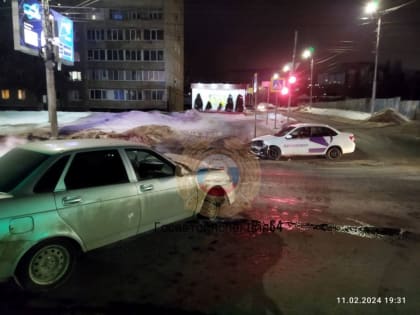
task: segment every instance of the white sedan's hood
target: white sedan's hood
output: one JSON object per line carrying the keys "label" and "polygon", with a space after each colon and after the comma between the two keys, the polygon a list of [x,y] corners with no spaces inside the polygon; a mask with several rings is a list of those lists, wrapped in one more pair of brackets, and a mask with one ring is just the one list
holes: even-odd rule
{"label": "white sedan's hood", "polygon": [[271,135],[265,135],[263,136],[262,136],[252,139],[252,141],[260,140],[267,141],[275,140],[278,141],[284,137],[279,137]]}

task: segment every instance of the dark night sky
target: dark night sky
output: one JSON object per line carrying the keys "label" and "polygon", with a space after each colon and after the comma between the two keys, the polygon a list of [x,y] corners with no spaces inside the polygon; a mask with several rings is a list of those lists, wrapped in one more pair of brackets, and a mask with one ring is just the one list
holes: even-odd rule
{"label": "dark night sky", "polygon": [[[304,47],[313,46],[316,50],[315,62],[317,70],[332,69],[342,62],[353,61],[374,61],[375,24],[360,20],[366,1],[356,0],[193,0],[185,0],[185,55],[186,79],[195,82],[247,82],[254,71],[270,73],[278,69],[286,62],[292,59],[294,29],[299,31],[297,55],[298,59]],[[407,69],[420,69],[420,1],[383,17],[380,53],[380,62],[401,60],[403,67]],[[404,0],[383,0],[380,8],[388,8],[404,3]]]}
{"label": "dark night sky", "polygon": [[[373,62],[374,58],[373,53],[375,37],[375,23],[366,24],[360,18],[367,0],[190,0],[185,0],[185,71],[186,87],[192,82],[249,82],[254,71],[262,72],[261,79],[266,79],[292,58],[294,29],[299,31],[297,59],[305,47],[312,46],[316,48],[315,69],[321,71],[334,68],[342,62],[352,61]],[[420,0],[386,16],[383,20],[380,53],[380,63],[401,60],[403,68],[420,70]],[[12,49],[11,29],[4,28],[1,34],[3,44],[0,51],[7,48]],[[0,2],[2,21],[11,25],[11,20],[4,17],[10,14],[10,1]],[[381,8],[389,8],[403,3],[409,0],[382,0]],[[300,69],[308,68],[308,63],[301,63]],[[101,7],[99,1],[95,6]]]}

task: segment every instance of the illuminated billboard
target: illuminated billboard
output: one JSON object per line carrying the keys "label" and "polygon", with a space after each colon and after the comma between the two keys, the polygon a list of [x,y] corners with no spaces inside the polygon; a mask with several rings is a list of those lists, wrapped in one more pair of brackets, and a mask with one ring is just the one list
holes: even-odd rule
{"label": "illuminated billboard", "polygon": [[[45,37],[43,33],[42,20],[43,10],[39,0],[14,0],[12,3],[13,25],[14,33],[14,49],[29,54],[39,56],[45,43]],[[56,55],[59,61],[67,65],[73,65],[74,61],[74,28],[73,21],[53,10],[50,10],[54,22],[53,27],[53,32],[52,36],[54,37],[53,43],[55,48]]]}
{"label": "illuminated billboard", "polygon": [[246,85],[236,84],[211,84],[195,83],[191,85],[192,91],[192,100],[193,108],[202,111],[216,111],[239,112],[244,112],[244,103],[246,91]]}
{"label": "illuminated billboard", "polygon": [[33,55],[39,55],[42,46],[44,42],[43,38],[44,38],[42,30],[42,7],[38,0],[17,0],[12,2],[13,25],[14,35],[14,49]]}
{"label": "illuminated billboard", "polygon": [[64,16],[53,10],[51,10],[54,20],[54,28],[53,28],[55,36],[58,40],[58,56],[61,62],[68,65],[73,65],[74,61],[74,26],[72,20]]}

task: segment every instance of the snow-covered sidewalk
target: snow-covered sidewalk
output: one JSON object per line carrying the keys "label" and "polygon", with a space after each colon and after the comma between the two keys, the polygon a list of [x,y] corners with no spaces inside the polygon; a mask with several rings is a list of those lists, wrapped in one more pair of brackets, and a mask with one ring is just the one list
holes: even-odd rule
{"label": "snow-covered sidewalk", "polygon": [[366,120],[370,118],[371,117],[370,113],[356,111],[339,109],[324,108],[306,107],[301,111],[306,112],[313,114],[328,116],[332,116],[355,120]]}

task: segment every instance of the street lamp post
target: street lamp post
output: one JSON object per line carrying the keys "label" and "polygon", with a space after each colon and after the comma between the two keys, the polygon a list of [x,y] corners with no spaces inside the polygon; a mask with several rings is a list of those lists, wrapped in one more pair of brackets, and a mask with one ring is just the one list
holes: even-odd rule
{"label": "street lamp post", "polygon": [[372,87],[372,93],[370,105],[370,111],[373,115],[375,104],[377,85],[377,77],[379,53],[379,47],[381,31],[382,16],[386,14],[390,13],[402,8],[415,2],[415,0],[413,0],[395,7],[390,8],[383,10],[379,10],[379,0],[372,0],[366,4],[365,9],[365,13],[373,17],[377,18],[376,42],[375,49],[375,57],[373,78]]}
{"label": "street lamp post", "polygon": [[374,112],[375,103],[377,86],[377,78],[378,64],[379,44],[380,40],[381,20],[381,16],[379,13],[377,23],[377,32],[375,50],[375,58],[374,67],[373,80],[372,87],[371,106],[370,111],[372,115]]}
{"label": "street lamp post", "polygon": [[314,64],[314,60],[312,56],[310,64],[310,100],[309,109],[311,109],[313,100],[313,78]]}
{"label": "street lamp post", "polygon": [[[274,122],[274,129],[278,128],[277,127],[277,115],[278,99],[278,94],[279,92],[275,90],[275,105]],[[271,81],[279,79],[279,75],[278,73],[274,73],[271,79]]]}
{"label": "street lamp post", "polygon": [[376,96],[377,82],[377,78],[378,58],[380,37],[381,19],[381,13],[378,9],[378,1],[376,0],[377,1],[372,1],[366,4],[365,11],[366,14],[371,15],[377,15],[378,18],[377,21],[376,41],[374,55],[375,53],[374,70],[373,74],[372,91],[370,105],[370,112],[372,115],[374,111]]}
{"label": "street lamp post", "polygon": [[266,121],[266,125],[268,125],[269,117],[269,106],[270,94],[269,87],[270,86],[266,87],[267,91],[267,110]]}
{"label": "street lamp post", "polygon": [[313,92],[313,77],[314,65],[314,61],[313,54],[314,50],[311,46],[310,48],[304,50],[302,56],[304,59],[311,58],[310,63],[310,93],[309,108],[310,110],[312,106]]}
{"label": "street lamp post", "polygon": [[[294,76],[295,68],[295,64],[296,50],[298,38],[298,32],[299,31],[295,30],[294,35],[294,45],[292,58],[292,62],[290,72],[290,77]],[[289,91],[288,95],[287,112],[287,124],[289,124],[290,109],[291,103],[291,98],[292,90],[290,86],[291,85],[289,81]]]}
{"label": "street lamp post", "polygon": [[254,139],[257,135],[257,109],[258,91],[258,73],[254,73],[253,85],[254,99]]}

